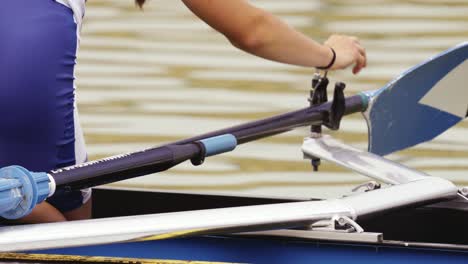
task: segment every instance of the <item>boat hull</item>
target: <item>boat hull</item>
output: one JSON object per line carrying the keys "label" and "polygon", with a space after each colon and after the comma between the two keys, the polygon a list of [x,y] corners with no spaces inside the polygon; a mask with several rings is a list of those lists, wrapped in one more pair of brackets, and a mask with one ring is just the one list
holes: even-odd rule
{"label": "boat hull", "polygon": [[[319,236],[306,230],[289,230],[280,234],[276,231],[239,236],[208,236],[162,240],[153,240],[47,250],[24,252],[30,254],[89,256],[120,258],[136,258],[142,263],[152,260],[156,263],[163,263],[159,259],[178,260],[174,263],[184,263],[188,261],[200,261],[238,263],[342,263],[346,262],[371,263],[378,261],[386,263],[402,263],[409,259],[414,263],[468,263],[468,230],[462,227],[468,222],[468,209],[465,202],[453,201],[424,207],[403,209],[367,219],[360,218],[359,223],[370,236],[370,240],[351,234],[323,233]],[[253,205],[294,202],[290,200],[263,198],[238,197],[137,191],[133,190],[95,189],[93,197],[94,218],[99,218],[172,212]],[[9,259],[4,255],[0,255],[0,261]],[[118,259],[127,263],[136,261]],[[66,257],[58,261],[69,262]]]}
{"label": "boat hull", "polygon": [[[403,263],[409,260],[413,263],[468,263],[468,232],[462,225],[468,221],[468,212],[465,203],[455,201],[450,203],[442,203],[429,207],[415,209],[401,210],[369,219],[362,219],[358,222],[368,232],[382,232],[384,239],[379,236],[373,241],[360,239],[348,240],[347,235],[323,237],[319,238],[307,235],[310,231],[296,231],[305,236],[284,235],[258,234],[247,236],[209,236],[133,242],[26,252],[37,254],[50,254],[149,259],[164,259],[184,261],[199,261],[239,263],[376,263],[377,261],[387,263]],[[95,218],[158,213],[239,206],[291,202],[290,200],[186,194],[104,189],[96,189],[94,193],[94,214]]]}
{"label": "boat hull", "polygon": [[126,258],[161,259],[193,261],[225,262],[232,263],[338,263],[406,263],[409,259],[413,263],[468,263],[468,252],[463,250],[436,248],[425,248],[384,245],[375,245],[351,243],[295,240],[256,238],[222,237],[198,237],[196,238],[186,238],[167,240],[126,243],[40,251],[32,252],[44,254],[58,254],[88,256],[100,256]]}

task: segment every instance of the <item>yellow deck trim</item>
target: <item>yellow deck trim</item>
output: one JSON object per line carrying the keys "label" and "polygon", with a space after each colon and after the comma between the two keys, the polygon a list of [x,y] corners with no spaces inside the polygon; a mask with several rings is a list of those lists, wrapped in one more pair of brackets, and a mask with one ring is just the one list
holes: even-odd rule
{"label": "yellow deck trim", "polygon": [[111,263],[124,264],[133,264],[131,263],[140,264],[229,264],[224,262],[214,262],[194,261],[172,260],[147,259],[125,258],[102,257],[90,256],[57,255],[43,254],[34,254],[12,253],[0,253],[0,261],[25,261],[32,262],[30,261],[49,262],[85,263],[106,263],[113,264]]}

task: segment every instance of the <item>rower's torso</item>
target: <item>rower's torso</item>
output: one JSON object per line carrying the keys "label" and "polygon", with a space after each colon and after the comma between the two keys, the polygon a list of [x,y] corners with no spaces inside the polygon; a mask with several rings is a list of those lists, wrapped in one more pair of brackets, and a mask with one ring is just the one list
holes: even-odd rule
{"label": "rower's torso", "polygon": [[68,7],[73,10],[75,20],[80,27],[81,27],[82,22],[85,12],[85,6],[86,0],[55,0],[55,1],[64,5]]}

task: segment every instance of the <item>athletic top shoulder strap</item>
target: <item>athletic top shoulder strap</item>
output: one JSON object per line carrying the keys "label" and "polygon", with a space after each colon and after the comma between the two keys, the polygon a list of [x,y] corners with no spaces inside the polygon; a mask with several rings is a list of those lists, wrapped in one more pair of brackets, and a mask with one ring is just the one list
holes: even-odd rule
{"label": "athletic top shoulder strap", "polygon": [[85,0],[55,0],[55,1],[68,7],[73,11],[75,20],[77,24],[79,29],[81,29],[82,21],[85,14]]}

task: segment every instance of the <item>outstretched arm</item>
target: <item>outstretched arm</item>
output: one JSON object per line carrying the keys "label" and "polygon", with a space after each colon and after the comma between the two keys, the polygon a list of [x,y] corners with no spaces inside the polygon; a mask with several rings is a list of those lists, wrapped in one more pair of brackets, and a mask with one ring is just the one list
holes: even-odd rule
{"label": "outstretched arm", "polygon": [[265,10],[254,7],[245,0],[182,0],[190,10],[209,25],[226,36],[233,45],[247,52],[270,60],[307,67],[323,67],[328,65],[332,59],[333,55],[330,46],[336,51],[336,61],[331,69],[342,69],[354,64],[353,72],[358,73],[366,64],[366,55],[357,38],[339,35],[333,35],[322,45],[296,30]]}

